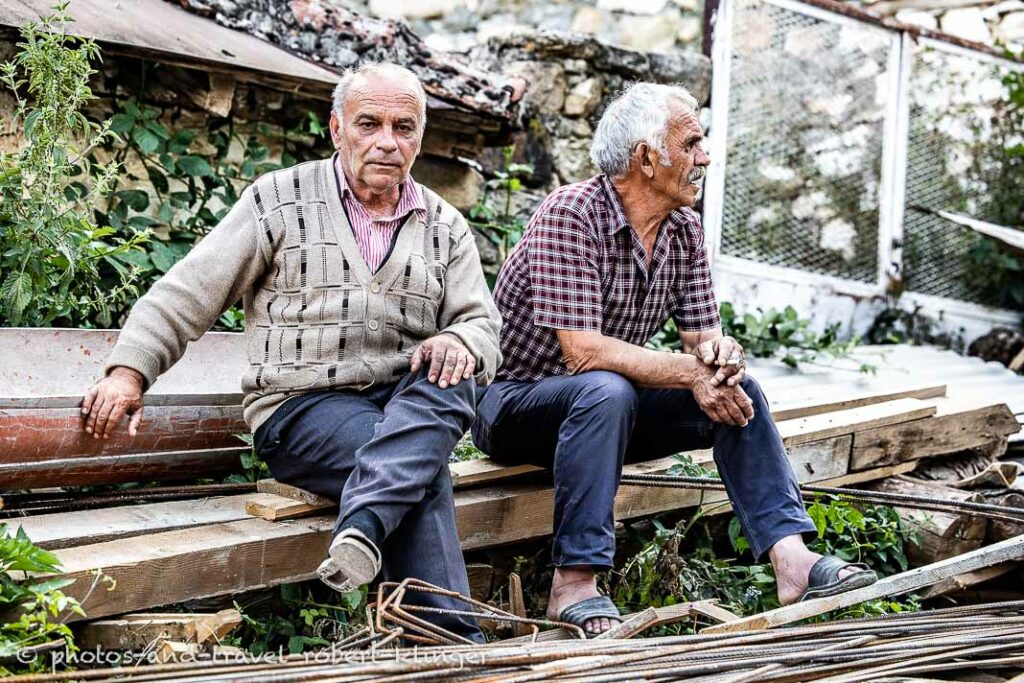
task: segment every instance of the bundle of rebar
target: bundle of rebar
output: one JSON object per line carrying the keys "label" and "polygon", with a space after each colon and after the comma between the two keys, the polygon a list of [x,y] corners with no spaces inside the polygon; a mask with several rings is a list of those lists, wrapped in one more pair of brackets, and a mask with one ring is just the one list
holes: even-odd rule
{"label": "bundle of rebar", "polygon": [[11,683],[48,683],[58,681],[233,681],[272,682],[455,681],[470,683],[521,683],[553,680],[598,683],[617,681],[688,681],[710,683],[825,681],[832,683],[854,683],[912,675],[930,678],[937,672],[1001,670],[1007,679],[1024,668],[1024,600],[818,623],[781,629],[707,635],[700,634],[628,640],[566,640],[542,642],[496,642],[484,645],[454,645],[430,647],[396,647],[398,640],[368,642],[358,634],[322,652],[248,661],[199,661],[11,677]]}

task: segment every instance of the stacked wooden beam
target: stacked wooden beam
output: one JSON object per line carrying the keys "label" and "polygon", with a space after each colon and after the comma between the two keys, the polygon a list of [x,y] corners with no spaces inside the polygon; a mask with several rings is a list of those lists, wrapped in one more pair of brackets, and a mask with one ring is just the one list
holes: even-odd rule
{"label": "stacked wooden beam", "polygon": [[[259,493],[31,516],[18,520],[32,539],[56,552],[68,576],[77,579],[65,592],[81,600],[90,618],[121,614],[187,600],[255,589],[308,578],[325,555],[334,516],[332,501],[305,498],[285,487],[262,484]],[[1007,392],[987,396],[970,386],[960,393],[958,362],[970,365],[961,374],[970,381],[980,362],[936,351],[944,372],[905,371],[910,359],[933,352],[915,349],[894,368],[869,377],[843,370],[809,367],[800,372],[758,362],[752,368],[772,402],[774,415],[799,481],[839,486],[874,481],[913,470],[920,460],[964,450],[997,451],[1021,428]],[[103,458],[148,457],[146,466],[129,476],[146,479],[173,469],[176,477],[210,475],[209,462],[193,460],[186,472],[175,470],[179,453],[228,449],[235,432],[245,430],[238,420],[238,393],[231,393],[246,364],[239,335],[208,335],[193,346],[185,360],[152,388],[143,432],[136,438],[93,443],[78,430],[76,399],[101,370],[103,358],[115,339],[110,332],[87,333],[77,346],[64,336],[83,332],[53,332],[67,356],[29,374],[20,368],[0,367],[0,418],[14,425],[47,419],[46,411],[65,410],[63,427],[0,434],[8,449],[0,459],[0,487],[50,486],[122,480],[124,467]],[[547,473],[530,465],[508,468],[485,459],[452,464],[457,522],[464,549],[475,550],[541,537],[551,533],[553,493]],[[625,485],[616,500],[617,519],[631,519],[726,500],[718,493]],[[25,331],[0,330],[0,351],[16,357],[51,356]],[[625,473],[663,473],[675,463],[671,458],[628,465]],[[159,408],[189,410],[195,422],[160,418]],[[696,462],[712,468],[711,452],[691,453]],[[98,571],[116,579],[112,590],[94,580]],[[886,347],[886,352],[903,359],[902,347]],[[59,382],[52,378],[57,368],[67,368]]]}

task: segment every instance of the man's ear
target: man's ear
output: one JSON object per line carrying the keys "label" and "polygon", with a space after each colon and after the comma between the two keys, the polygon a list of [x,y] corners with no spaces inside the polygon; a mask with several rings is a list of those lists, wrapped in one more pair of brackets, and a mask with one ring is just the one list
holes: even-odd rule
{"label": "man's ear", "polygon": [[640,142],[634,149],[634,160],[640,170],[646,177],[651,178],[654,176],[655,168],[655,162],[653,158],[653,153],[649,145],[645,142]]}
{"label": "man's ear", "polygon": [[335,149],[339,149],[342,142],[342,131],[341,129],[342,125],[339,119],[336,111],[332,109],[330,117],[329,126],[331,136]]}

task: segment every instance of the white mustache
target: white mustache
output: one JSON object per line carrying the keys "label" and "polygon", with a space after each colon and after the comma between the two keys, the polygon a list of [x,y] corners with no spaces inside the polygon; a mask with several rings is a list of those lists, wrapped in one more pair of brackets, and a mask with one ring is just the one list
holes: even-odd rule
{"label": "white mustache", "polygon": [[706,167],[696,167],[688,174],[688,182],[695,183],[700,180],[704,178],[706,174]]}

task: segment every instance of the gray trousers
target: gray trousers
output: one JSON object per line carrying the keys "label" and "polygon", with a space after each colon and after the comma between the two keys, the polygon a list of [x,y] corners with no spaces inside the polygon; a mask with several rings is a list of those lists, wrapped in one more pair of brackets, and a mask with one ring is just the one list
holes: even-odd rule
{"label": "gray trousers", "polygon": [[[384,581],[400,581],[411,576],[468,596],[469,585],[460,542],[456,531],[452,487],[448,466],[449,455],[473,420],[477,391],[472,379],[443,390],[428,381],[425,368],[394,383],[362,391],[327,391],[298,396],[284,403],[256,433],[255,446],[277,480],[341,501],[337,529],[356,512],[369,510],[381,521],[385,538],[382,547]],[[475,620],[452,615],[420,613],[424,619],[481,643],[484,638]],[[417,593],[412,596],[418,604],[449,609],[467,609],[466,604],[433,595]]]}

